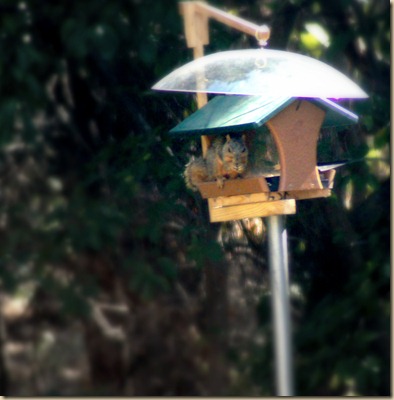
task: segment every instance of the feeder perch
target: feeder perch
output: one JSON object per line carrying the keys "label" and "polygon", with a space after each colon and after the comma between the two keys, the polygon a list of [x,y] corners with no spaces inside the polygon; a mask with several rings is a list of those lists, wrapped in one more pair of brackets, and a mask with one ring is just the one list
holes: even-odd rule
{"label": "feeder perch", "polygon": [[[280,169],[276,172],[262,173],[257,174],[253,173],[245,178],[225,181],[224,188],[218,188],[216,182],[204,182],[197,186],[203,198],[208,199],[211,222],[218,222],[253,217],[262,217],[270,215],[291,214],[296,213],[295,200],[328,197],[331,193],[336,168],[345,163],[337,163],[317,165],[317,144],[321,128],[331,127],[336,128],[356,123],[359,117],[330,100],[322,98],[311,98],[227,95],[229,96],[217,96],[196,112],[187,118],[170,131],[171,136],[178,137],[197,135],[206,135],[211,138],[216,135],[246,133],[247,139],[257,134],[256,130],[265,125],[272,136],[279,156]],[[263,150],[258,148],[249,148],[249,152],[258,152]]]}

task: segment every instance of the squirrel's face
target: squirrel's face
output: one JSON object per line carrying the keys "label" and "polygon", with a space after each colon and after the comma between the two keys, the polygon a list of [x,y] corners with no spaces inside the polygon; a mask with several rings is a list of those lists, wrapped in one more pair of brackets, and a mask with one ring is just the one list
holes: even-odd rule
{"label": "squirrel's face", "polygon": [[241,174],[245,171],[248,161],[248,150],[243,140],[230,139],[226,142],[223,148],[223,161],[225,166],[228,171],[232,171]]}

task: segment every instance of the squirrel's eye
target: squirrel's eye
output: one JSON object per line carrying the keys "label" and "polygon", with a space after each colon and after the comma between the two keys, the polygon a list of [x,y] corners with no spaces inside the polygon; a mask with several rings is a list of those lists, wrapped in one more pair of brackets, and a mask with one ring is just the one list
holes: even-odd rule
{"label": "squirrel's eye", "polygon": [[243,148],[242,151],[243,154],[246,150],[246,148]]}
{"label": "squirrel's eye", "polygon": [[229,154],[230,153],[232,153],[232,151],[230,147],[228,149]]}

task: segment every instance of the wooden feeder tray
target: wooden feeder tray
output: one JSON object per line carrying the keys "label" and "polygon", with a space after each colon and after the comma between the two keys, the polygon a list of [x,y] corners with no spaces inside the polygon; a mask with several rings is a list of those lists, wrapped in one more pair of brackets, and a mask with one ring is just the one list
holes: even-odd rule
{"label": "wooden feeder tray", "polygon": [[335,175],[335,169],[331,169],[320,172],[322,187],[315,189],[296,190],[278,191],[279,181],[279,175],[275,176],[257,176],[225,181],[223,188],[218,187],[216,181],[200,183],[198,188],[202,197],[208,200],[210,213],[211,222],[216,222],[227,221],[258,216],[262,217],[271,215],[296,214],[296,200],[329,197],[332,189]]}
{"label": "wooden feeder tray", "polygon": [[226,180],[222,189],[218,187],[216,181],[201,183],[197,185],[201,195],[204,199],[212,198],[235,196],[262,193],[267,193],[271,197],[278,199],[279,196],[275,196],[274,193],[282,193],[286,198],[305,199],[310,198],[311,193],[316,193],[315,199],[319,193],[325,198],[326,191],[333,188],[334,179],[336,171],[332,169],[325,171],[319,173],[322,186],[322,188],[313,189],[311,188],[303,190],[294,190],[278,191],[280,175],[272,175],[266,176],[262,175],[231,180]]}
{"label": "wooden feeder tray", "polygon": [[270,191],[268,187],[266,179],[263,177],[252,177],[248,178],[229,180],[225,181],[223,188],[219,188],[216,182],[207,182],[199,184],[198,187],[201,195],[204,199],[225,196],[232,196],[256,193],[264,192],[268,192]]}

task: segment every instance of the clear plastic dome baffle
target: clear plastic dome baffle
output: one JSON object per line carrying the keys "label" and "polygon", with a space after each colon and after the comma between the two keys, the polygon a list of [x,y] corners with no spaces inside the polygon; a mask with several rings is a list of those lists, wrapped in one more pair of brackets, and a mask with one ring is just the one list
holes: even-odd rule
{"label": "clear plastic dome baffle", "polygon": [[332,67],[313,58],[294,53],[277,50],[263,49],[249,49],[215,53],[195,60],[175,70],[153,86],[154,90],[185,92],[199,92],[221,94],[256,95],[316,98],[329,98],[333,99],[348,98],[367,98],[368,96],[361,88],[345,75]]}

